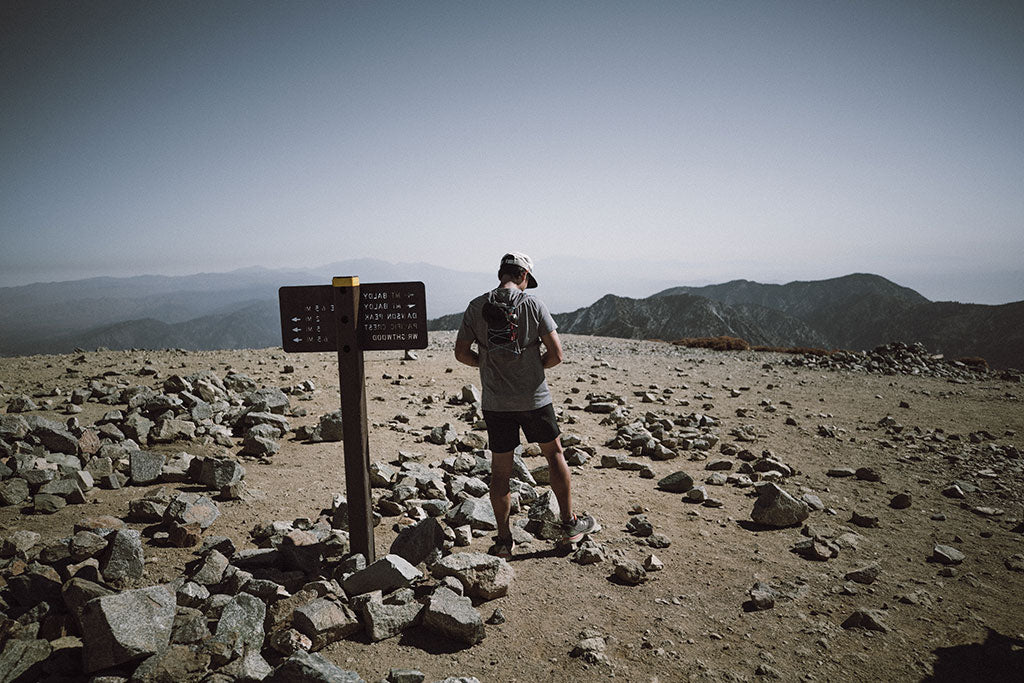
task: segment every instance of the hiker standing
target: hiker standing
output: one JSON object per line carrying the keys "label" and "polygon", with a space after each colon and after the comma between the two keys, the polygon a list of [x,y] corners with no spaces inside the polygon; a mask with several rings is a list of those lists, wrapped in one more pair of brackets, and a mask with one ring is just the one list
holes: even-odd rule
{"label": "hiker standing", "polygon": [[[498,273],[499,287],[471,300],[465,312],[455,343],[455,357],[460,363],[479,368],[482,387],[482,406],[492,458],[490,496],[498,528],[496,541],[489,552],[508,559],[514,547],[509,522],[511,504],[510,485],[515,449],[520,443],[520,428],[529,442],[538,442],[548,464],[551,488],[559,505],[564,541],[574,543],[597,526],[591,516],[573,514],[569,470],[565,460],[558,427],[544,370],[561,363],[563,355],[555,323],[544,303],[524,290],[537,287],[532,260],[526,254],[511,252],[502,257]],[[547,350],[541,354],[541,342]],[[478,350],[471,349],[474,341]]]}

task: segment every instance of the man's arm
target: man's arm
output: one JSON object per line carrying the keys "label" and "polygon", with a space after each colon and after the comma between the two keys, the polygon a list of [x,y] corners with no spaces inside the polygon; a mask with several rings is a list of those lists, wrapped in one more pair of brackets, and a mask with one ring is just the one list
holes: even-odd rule
{"label": "man's arm", "polygon": [[540,338],[547,349],[541,358],[542,362],[544,368],[550,368],[555,366],[562,362],[563,358],[563,353],[559,337],[557,331],[553,330]]}
{"label": "man's arm", "polygon": [[463,364],[473,367],[479,367],[479,354],[471,348],[472,341],[464,339],[457,339],[455,345],[454,354],[456,359]]}

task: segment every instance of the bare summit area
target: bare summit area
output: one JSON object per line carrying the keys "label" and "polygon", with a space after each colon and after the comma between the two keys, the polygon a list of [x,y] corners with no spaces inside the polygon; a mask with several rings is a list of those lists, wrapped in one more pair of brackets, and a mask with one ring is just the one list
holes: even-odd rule
{"label": "bare summit area", "polygon": [[348,543],[343,446],[338,439],[339,381],[335,354],[286,354],[279,348],[219,351],[97,351],[0,358],[0,681],[254,680],[501,681],[1018,680],[1024,661],[1024,415],[1020,375],[948,362],[909,345],[826,358],[748,351],[720,352],[638,340],[564,334],[565,362],[547,372],[572,470],[575,507],[593,515],[601,527],[572,548],[549,541],[552,512],[542,456],[525,443],[514,488],[516,549],[510,562],[485,556],[494,532],[488,514],[486,433],[480,429],[476,371],[454,361],[452,332],[431,332],[429,348],[405,358],[400,350],[365,354],[376,562],[353,556]]}

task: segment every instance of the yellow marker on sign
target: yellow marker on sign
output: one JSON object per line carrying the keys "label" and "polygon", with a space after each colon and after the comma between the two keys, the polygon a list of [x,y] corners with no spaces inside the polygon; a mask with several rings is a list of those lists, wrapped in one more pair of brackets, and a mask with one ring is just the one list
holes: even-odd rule
{"label": "yellow marker on sign", "polygon": [[333,277],[332,282],[333,287],[354,287],[359,285],[359,278],[355,275],[350,277]]}

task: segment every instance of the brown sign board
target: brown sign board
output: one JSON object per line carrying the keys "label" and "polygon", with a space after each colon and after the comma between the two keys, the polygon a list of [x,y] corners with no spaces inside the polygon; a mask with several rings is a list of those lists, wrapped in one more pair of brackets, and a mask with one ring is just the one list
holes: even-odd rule
{"label": "brown sign board", "polygon": [[[359,307],[357,332],[360,350],[422,349],[428,347],[425,288],[422,282],[388,282],[359,284]],[[338,350],[335,314],[335,287],[330,285],[279,287],[279,301],[281,318],[283,347],[286,352],[329,352]]]}
{"label": "brown sign board", "polygon": [[337,350],[334,289],[330,284],[316,286],[292,286],[279,288],[279,301],[281,317],[283,347],[286,352],[328,352]]}

